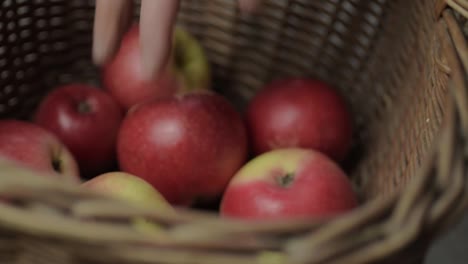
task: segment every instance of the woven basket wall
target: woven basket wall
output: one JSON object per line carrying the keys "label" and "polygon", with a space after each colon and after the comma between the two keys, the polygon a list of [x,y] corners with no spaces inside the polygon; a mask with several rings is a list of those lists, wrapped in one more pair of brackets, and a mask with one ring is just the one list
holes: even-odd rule
{"label": "woven basket wall", "polygon": [[[133,263],[267,264],[291,263],[420,263],[431,240],[458,220],[468,206],[468,100],[466,34],[468,30],[468,2],[464,0],[328,0],[318,1],[296,0],[265,0],[259,13],[253,16],[240,14],[233,0],[184,0],[181,5],[179,23],[189,29],[203,44],[213,65],[215,88],[242,109],[260,87],[273,78],[292,75],[317,77],[337,86],[345,96],[355,116],[355,137],[353,150],[345,166],[358,190],[363,202],[362,206],[350,215],[327,222],[296,221],[266,224],[250,224],[222,221],[210,214],[185,210],[173,215],[160,215],[135,208],[70,186],[33,176],[31,172],[4,162],[0,164],[0,199],[9,198],[17,203],[0,203],[0,263],[74,263]],[[3,0],[0,5],[0,118],[29,118],[40,100],[54,85],[74,81],[99,83],[99,71],[90,61],[94,8],[92,0]],[[130,221],[138,216],[160,224],[164,229],[157,233],[146,233],[134,229]]]}

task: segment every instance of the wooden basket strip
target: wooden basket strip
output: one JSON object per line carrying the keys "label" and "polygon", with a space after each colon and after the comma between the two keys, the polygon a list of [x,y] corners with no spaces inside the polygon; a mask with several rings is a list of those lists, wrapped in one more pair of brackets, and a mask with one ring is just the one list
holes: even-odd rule
{"label": "wooden basket strip", "polygon": [[468,18],[468,1],[466,0],[447,0],[447,4],[462,15]]}
{"label": "wooden basket strip", "polygon": [[468,85],[467,75],[468,77],[468,55],[466,41],[461,32],[458,25],[450,11],[445,11],[444,16],[450,35],[450,39],[446,38],[445,45],[449,45],[447,41],[451,42],[450,46],[454,45],[455,49],[447,48],[447,58],[452,70],[451,74],[455,89],[452,89],[459,110],[462,128],[466,132],[468,133],[468,92],[466,88]]}

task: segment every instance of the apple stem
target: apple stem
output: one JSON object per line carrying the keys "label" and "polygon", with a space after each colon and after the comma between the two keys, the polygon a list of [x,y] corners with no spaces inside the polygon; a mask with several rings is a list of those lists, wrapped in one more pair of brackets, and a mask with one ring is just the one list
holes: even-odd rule
{"label": "apple stem", "polygon": [[91,107],[87,102],[83,101],[78,104],[78,111],[81,113],[87,113],[91,112]]}
{"label": "apple stem", "polygon": [[53,159],[52,162],[52,166],[54,170],[55,171],[59,173],[63,172],[62,171],[61,161],[58,159]]}
{"label": "apple stem", "polygon": [[291,185],[294,179],[294,173],[286,173],[286,174],[281,176],[277,178],[277,183],[282,187],[287,187]]}

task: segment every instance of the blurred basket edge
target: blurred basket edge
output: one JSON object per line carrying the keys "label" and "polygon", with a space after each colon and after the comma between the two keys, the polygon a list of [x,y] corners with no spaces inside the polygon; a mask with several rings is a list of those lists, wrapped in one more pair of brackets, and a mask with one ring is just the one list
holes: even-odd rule
{"label": "blurred basket edge", "polygon": [[[446,61],[440,63],[450,74],[451,95],[448,102],[443,125],[437,141],[419,173],[400,193],[395,193],[386,199],[370,201],[349,215],[330,221],[306,221],[251,224],[220,220],[205,214],[187,211],[160,215],[94,194],[78,190],[74,186],[41,178],[6,161],[0,162],[0,198],[5,199],[13,198],[16,202],[12,204],[0,204],[0,259],[2,263],[224,263],[408,263],[422,260],[424,250],[433,238],[457,222],[468,207],[467,139],[468,133],[468,55],[466,51],[466,39],[454,17],[455,11],[468,18],[468,2],[459,0],[440,4],[440,20],[436,29],[442,45]],[[144,232],[131,223],[137,217],[144,217],[159,224],[161,228],[154,232]],[[6,259],[12,252],[24,251],[17,260]]]}

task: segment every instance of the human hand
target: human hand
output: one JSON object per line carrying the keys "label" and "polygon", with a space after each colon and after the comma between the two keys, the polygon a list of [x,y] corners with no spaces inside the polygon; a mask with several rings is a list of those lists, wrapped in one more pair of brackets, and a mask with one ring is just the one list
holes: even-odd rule
{"label": "human hand", "polygon": [[[173,29],[179,5],[180,0],[142,0],[141,5],[139,26],[143,68],[144,77],[150,79],[155,78],[164,68],[169,58]],[[122,35],[127,31],[132,22],[133,12],[133,0],[96,0],[96,4],[93,34],[93,44],[92,55],[94,62],[98,65],[102,65],[108,62],[114,55],[119,46]],[[260,0],[238,0],[241,10],[246,11],[253,11],[258,4]]]}

